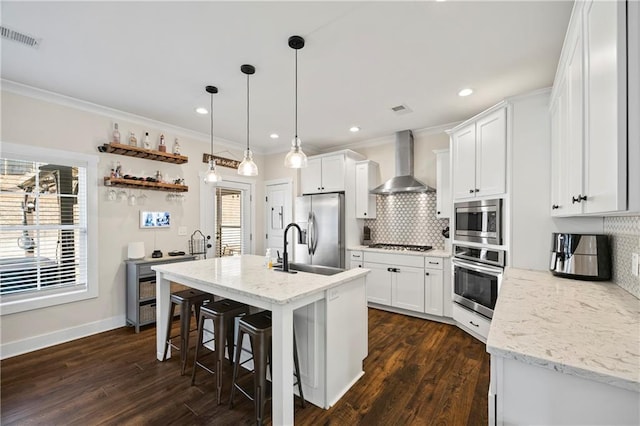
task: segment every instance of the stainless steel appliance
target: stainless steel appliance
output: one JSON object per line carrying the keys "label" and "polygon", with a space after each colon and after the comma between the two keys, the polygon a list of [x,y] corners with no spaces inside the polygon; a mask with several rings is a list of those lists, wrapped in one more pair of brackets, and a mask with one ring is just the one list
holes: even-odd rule
{"label": "stainless steel appliance", "polygon": [[454,223],[454,240],[476,242],[485,244],[502,245],[502,199],[494,199],[492,200],[485,200],[456,203],[454,207],[455,222]]}
{"label": "stainless steel appliance", "polygon": [[550,268],[553,275],[575,279],[600,281],[598,280],[609,280],[611,276],[611,261],[608,237],[602,234],[584,234],[552,233],[552,240]]}
{"label": "stainless steel appliance", "polygon": [[402,251],[410,251],[425,252],[431,250],[433,246],[425,245],[412,245],[400,244],[378,243],[368,245],[369,248],[375,248],[387,250]]}
{"label": "stainless steel appliance", "polygon": [[344,193],[329,193],[327,194],[314,194],[297,197],[295,205],[295,221],[307,235],[307,244],[294,244],[294,261],[299,263],[344,268],[345,257],[344,198]]}
{"label": "stainless steel appliance", "polygon": [[454,280],[454,302],[488,318],[492,318],[504,269],[505,261],[504,251],[499,249],[463,246],[464,245],[453,245],[453,252],[454,256],[452,260]]}

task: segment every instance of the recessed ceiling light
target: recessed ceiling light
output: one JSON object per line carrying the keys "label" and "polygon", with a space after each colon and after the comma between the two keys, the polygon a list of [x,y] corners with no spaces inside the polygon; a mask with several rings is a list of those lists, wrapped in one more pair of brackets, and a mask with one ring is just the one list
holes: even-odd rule
{"label": "recessed ceiling light", "polygon": [[270,134],[270,138],[273,139],[278,139],[279,137],[279,135],[275,133],[271,133],[273,134]]}
{"label": "recessed ceiling light", "polygon": [[470,88],[464,88],[458,92],[458,96],[463,97],[465,97],[471,95],[473,92],[474,91]]}
{"label": "recessed ceiling light", "polygon": [[199,114],[203,114],[201,115],[208,114],[208,110],[206,108],[202,107],[199,107],[194,110]]}
{"label": "recessed ceiling light", "polygon": [[353,133],[360,131],[360,127],[354,126],[349,129],[350,131],[351,132],[355,132]]}

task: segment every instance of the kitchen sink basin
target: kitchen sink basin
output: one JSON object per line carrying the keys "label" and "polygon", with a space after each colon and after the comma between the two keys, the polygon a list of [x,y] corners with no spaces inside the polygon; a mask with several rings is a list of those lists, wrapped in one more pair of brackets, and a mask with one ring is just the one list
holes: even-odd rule
{"label": "kitchen sink basin", "polygon": [[[317,274],[324,275],[333,275],[345,271],[345,269],[333,267],[322,266],[297,263],[289,262],[289,273],[296,273],[297,271]],[[274,270],[282,272],[282,266],[283,265],[279,264],[274,265]]]}

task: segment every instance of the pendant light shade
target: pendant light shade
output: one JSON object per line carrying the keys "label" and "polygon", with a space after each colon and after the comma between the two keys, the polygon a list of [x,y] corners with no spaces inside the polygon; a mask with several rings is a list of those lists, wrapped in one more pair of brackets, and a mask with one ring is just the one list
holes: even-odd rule
{"label": "pendant light shade", "polygon": [[301,145],[301,141],[298,136],[297,109],[298,109],[297,102],[298,95],[297,68],[297,56],[298,50],[304,47],[305,42],[302,37],[295,35],[289,38],[288,41],[289,47],[295,50],[295,135],[292,141],[292,146],[289,152],[286,156],[284,162],[285,167],[292,168],[302,168],[307,166],[307,157],[302,150]]}
{"label": "pendant light shade", "polygon": [[214,184],[221,181],[222,179],[219,173],[216,169],[215,161],[213,157],[214,147],[214,121],[213,116],[214,112],[213,103],[213,95],[219,92],[216,86],[206,86],[205,91],[210,94],[210,142],[211,140],[210,153],[209,168],[205,175],[204,180],[205,184]]}
{"label": "pendant light shade", "polygon": [[250,149],[249,138],[249,118],[250,112],[249,107],[250,103],[249,90],[249,76],[255,73],[255,67],[246,64],[241,66],[241,70],[247,77],[247,147],[245,151],[243,159],[238,168],[237,171],[239,175],[250,176],[258,176],[258,168],[253,159],[253,155]]}

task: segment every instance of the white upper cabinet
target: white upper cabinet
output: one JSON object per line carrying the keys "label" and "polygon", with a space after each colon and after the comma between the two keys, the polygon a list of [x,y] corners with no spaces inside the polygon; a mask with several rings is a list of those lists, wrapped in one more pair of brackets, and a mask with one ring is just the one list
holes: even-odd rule
{"label": "white upper cabinet", "polygon": [[[565,216],[588,214],[609,214],[637,208],[640,190],[640,183],[628,181],[628,170],[639,166],[638,159],[628,157],[627,130],[627,31],[626,2],[580,1],[575,3],[553,89],[550,109],[552,124],[552,166],[551,211],[553,216]],[[629,25],[637,27],[637,18],[630,17]],[[640,77],[629,74],[629,78],[636,80]]]}
{"label": "white upper cabinet", "polygon": [[461,200],[494,195],[504,194],[506,189],[506,109],[502,107],[478,118],[473,122],[453,132],[452,136],[453,200]]}
{"label": "white upper cabinet", "polygon": [[448,150],[434,150],[436,157],[436,217],[440,219],[451,217],[452,204],[450,178],[450,151]]}
{"label": "white upper cabinet", "polygon": [[332,155],[314,158],[309,158],[307,167],[301,169],[301,190],[302,194],[306,194],[345,191],[345,158],[343,154]]}
{"label": "white upper cabinet", "polygon": [[363,219],[376,219],[376,195],[368,192],[378,185],[378,173],[379,168],[378,163],[369,160],[361,161],[355,163],[355,198],[356,218]]}

